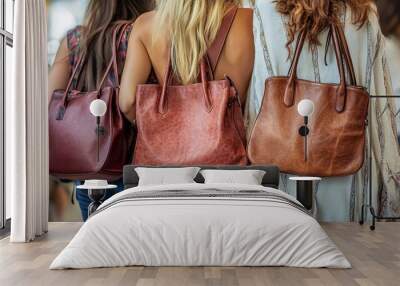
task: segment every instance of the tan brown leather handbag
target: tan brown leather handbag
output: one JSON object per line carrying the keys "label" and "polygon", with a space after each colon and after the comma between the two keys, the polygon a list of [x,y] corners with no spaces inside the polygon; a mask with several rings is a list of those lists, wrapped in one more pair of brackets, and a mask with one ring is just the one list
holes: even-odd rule
{"label": "tan brown leather handbag", "polygon": [[[72,89],[73,78],[79,78],[86,56],[81,56],[72,74],[66,90],[57,90],[53,93],[49,106],[49,162],[50,174],[59,178],[75,180],[96,179],[106,179],[112,181],[122,177],[122,167],[131,160],[129,155],[134,136],[134,131],[131,125],[124,117],[118,106],[119,86],[119,78],[117,62],[117,49],[121,43],[122,37],[131,23],[115,26],[113,33],[113,40],[112,57],[97,90],[86,92]],[[90,112],[90,103],[97,98],[103,100],[107,106],[107,111],[103,117],[99,118],[99,128],[96,123],[96,119]],[[116,86],[105,86],[106,79],[112,72],[116,81]]]}
{"label": "tan brown leather handbag", "polygon": [[173,78],[173,74],[170,62],[163,86],[146,84],[138,86],[136,96],[136,115],[138,132],[134,157],[134,165],[206,165],[247,164],[245,145],[245,133],[239,97],[237,92],[229,78],[217,81],[212,79],[217,63],[236,13],[237,8],[230,10],[225,17],[215,41],[200,65],[201,83],[186,85],[171,85]]}
{"label": "tan brown leather handbag", "polygon": [[[266,80],[265,89],[262,105],[249,139],[248,150],[249,161],[254,164],[271,164],[279,166],[282,172],[301,175],[309,175],[326,177],[347,175],[355,173],[362,167],[364,159],[365,135],[366,122],[369,103],[369,95],[365,89],[357,85],[352,62],[350,54],[342,27],[331,24],[330,29],[340,75],[340,84],[319,83],[297,79],[297,67],[307,34],[307,30],[302,31],[298,39],[294,57],[288,77],[273,77]],[[308,159],[305,161],[304,150],[304,137],[299,135],[299,129],[303,124],[303,118],[297,113],[297,104],[304,99],[311,99],[315,105],[315,113],[309,118],[310,133],[308,137]],[[348,71],[350,85],[346,84],[344,60]]]}

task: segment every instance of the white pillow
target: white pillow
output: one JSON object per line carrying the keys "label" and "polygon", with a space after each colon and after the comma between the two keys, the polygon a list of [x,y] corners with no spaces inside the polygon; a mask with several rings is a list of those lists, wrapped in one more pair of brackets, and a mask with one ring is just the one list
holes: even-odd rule
{"label": "white pillow", "polygon": [[220,183],[231,183],[238,184],[257,185],[262,185],[262,180],[266,172],[261,170],[223,170],[209,169],[205,169],[200,172],[205,180],[205,184]]}
{"label": "white pillow", "polygon": [[195,183],[194,180],[200,169],[201,168],[195,167],[173,168],[158,168],[137,167],[135,170],[139,177],[139,181],[138,185],[141,186],[157,185],[176,184]]}

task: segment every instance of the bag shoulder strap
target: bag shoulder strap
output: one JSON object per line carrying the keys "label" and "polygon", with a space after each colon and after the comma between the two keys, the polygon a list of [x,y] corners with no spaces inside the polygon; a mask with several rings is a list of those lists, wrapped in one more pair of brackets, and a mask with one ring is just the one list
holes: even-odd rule
{"label": "bag shoulder strap", "polygon": [[[345,107],[346,101],[346,95],[347,91],[346,86],[346,80],[345,69],[343,60],[343,56],[346,62],[352,59],[349,54],[342,55],[346,52],[346,47],[348,53],[348,48],[346,45],[345,38],[340,36],[338,30],[338,26],[332,23],[330,27],[333,43],[335,53],[340,77],[340,83],[337,90],[336,101],[336,111],[339,113],[343,111]],[[296,85],[295,83],[297,79],[297,69],[300,56],[301,55],[308,31],[305,27],[299,34],[293,61],[289,70],[288,81],[284,95],[283,100],[285,105],[289,107],[294,104],[294,97]],[[352,63],[347,63],[348,70],[352,81],[354,75],[352,65]]]}
{"label": "bag shoulder strap", "polygon": [[[228,35],[238,10],[238,6],[233,6],[224,17],[222,21],[221,25],[214,40],[210,46],[208,47],[206,55],[203,60],[207,61],[206,62],[207,68],[207,75],[212,78],[216,68],[223,49]],[[174,80],[171,59],[171,54],[169,54],[167,70],[166,70],[164,78],[164,86],[174,84]],[[198,78],[201,79],[201,73]]]}
{"label": "bag shoulder strap", "polygon": [[[116,87],[119,87],[120,81],[119,83],[118,61],[118,51],[121,45],[122,41],[123,38],[127,30],[131,25],[132,23],[129,22],[127,23],[120,24],[116,26],[113,32],[112,56],[108,65],[104,73],[101,81],[97,89],[100,90],[103,86],[106,79],[110,74],[111,72],[114,74],[116,82]],[[117,39],[117,35],[119,35],[118,37]]]}
{"label": "bag shoulder strap", "polygon": [[357,82],[353,63],[348,44],[343,28],[341,25],[337,25],[337,31],[340,42],[346,65],[348,69],[350,80],[351,85],[356,86],[357,86]]}
{"label": "bag shoulder strap", "polygon": [[218,63],[228,35],[233,23],[238,10],[238,6],[234,6],[236,7],[231,8],[229,12],[225,15],[222,21],[221,26],[213,42],[209,48],[208,47],[207,54],[208,58],[213,74],[215,71]]}

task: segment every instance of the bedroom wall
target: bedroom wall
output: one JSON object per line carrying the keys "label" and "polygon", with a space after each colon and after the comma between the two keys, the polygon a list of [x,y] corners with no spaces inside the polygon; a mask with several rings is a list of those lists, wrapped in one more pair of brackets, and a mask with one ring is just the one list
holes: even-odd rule
{"label": "bedroom wall", "polygon": [[[344,222],[356,220],[359,213],[361,202],[355,199],[354,186],[357,182],[355,177],[350,176],[345,179],[341,178],[328,180],[329,182],[323,181],[316,186],[315,203],[316,209],[315,214],[318,219],[322,221],[327,221]],[[52,63],[60,42],[63,38],[68,30],[81,23],[87,2],[86,0],[48,0],[48,47],[49,53],[48,57],[49,63],[49,67]],[[50,208],[50,221],[81,221],[79,207],[76,201],[75,193],[71,184],[52,177],[51,181]],[[396,47],[400,47],[400,45],[391,41],[389,46],[388,55],[388,62],[392,70],[392,77],[396,92],[400,93],[400,72],[398,68],[399,65],[389,58],[396,58],[398,55]],[[288,175],[282,175],[280,188],[290,194],[295,196],[295,183],[288,180]],[[394,117],[397,122],[399,138],[400,141],[400,113],[398,112]],[[376,200],[382,203],[381,196],[385,194],[384,190],[378,190]],[[379,180],[378,174],[374,174],[373,180]],[[397,147],[393,145],[393,152],[396,152]],[[400,110],[400,101],[399,99],[397,109]],[[397,191],[400,191],[400,187],[397,185]],[[391,112],[389,109],[383,112]],[[400,204],[398,201],[394,204]]]}

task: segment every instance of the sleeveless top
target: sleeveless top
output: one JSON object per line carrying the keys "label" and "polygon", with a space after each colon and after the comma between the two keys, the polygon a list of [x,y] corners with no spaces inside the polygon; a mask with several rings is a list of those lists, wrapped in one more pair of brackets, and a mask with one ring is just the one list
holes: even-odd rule
{"label": "sleeveless top", "polygon": [[[80,44],[83,27],[81,26],[77,26],[67,32],[67,42],[69,54],[69,63],[72,71],[75,68],[78,62],[80,54]],[[122,36],[122,40],[118,50],[118,54],[117,58],[119,73],[119,77],[121,77],[127,53],[129,37],[132,29],[132,24],[126,30],[125,34]],[[107,86],[115,86],[116,82],[115,78],[112,72],[109,75],[105,84]],[[78,76],[73,80],[73,84],[72,86],[76,88],[78,84]]]}

